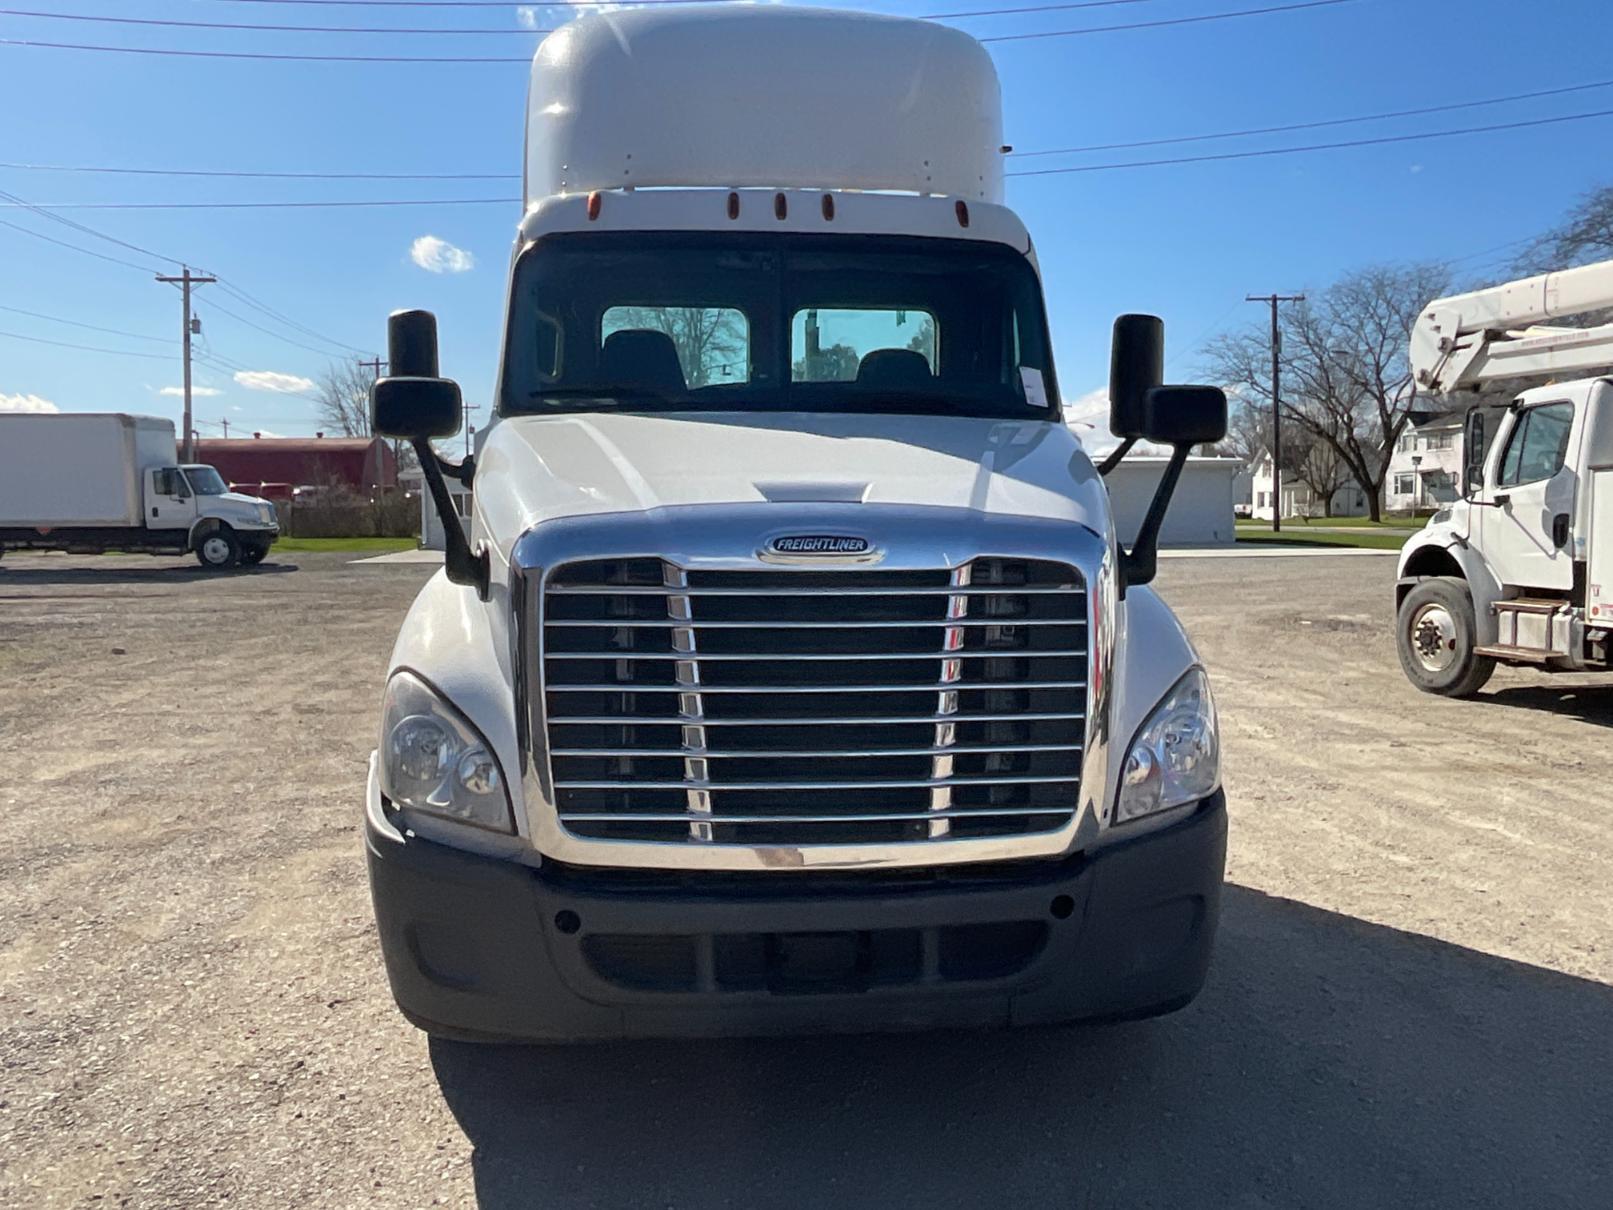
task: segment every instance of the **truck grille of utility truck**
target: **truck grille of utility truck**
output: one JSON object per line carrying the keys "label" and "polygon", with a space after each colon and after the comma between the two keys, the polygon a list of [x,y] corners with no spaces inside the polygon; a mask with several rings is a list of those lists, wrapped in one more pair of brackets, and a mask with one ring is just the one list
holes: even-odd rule
{"label": "truck grille of utility truck", "polygon": [[1040,560],[981,557],[953,570],[687,570],[651,557],[566,563],[547,576],[541,608],[541,679],[550,767],[559,819],[571,834],[595,839],[778,846],[901,842],[1020,835],[1067,826],[1077,805],[1087,696],[1087,610],[1083,579],[1072,566]]}

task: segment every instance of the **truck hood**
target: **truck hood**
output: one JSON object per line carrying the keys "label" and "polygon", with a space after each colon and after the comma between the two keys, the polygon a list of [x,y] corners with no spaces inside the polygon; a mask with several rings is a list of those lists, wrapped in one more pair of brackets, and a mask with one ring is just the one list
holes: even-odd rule
{"label": "truck hood", "polygon": [[503,418],[490,429],[478,458],[475,486],[477,522],[501,549],[532,525],[556,517],[645,511],[672,506],[735,504],[865,503],[959,508],[988,513],[1073,521],[1109,536],[1107,500],[1103,485],[1072,431],[1058,422],[875,414],[769,413],[613,413]]}

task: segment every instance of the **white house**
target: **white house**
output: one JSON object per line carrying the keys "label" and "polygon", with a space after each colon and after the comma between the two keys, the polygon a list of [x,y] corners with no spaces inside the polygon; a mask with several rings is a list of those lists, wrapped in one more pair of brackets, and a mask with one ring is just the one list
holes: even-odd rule
{"label": "white house", "polygon": [[1464,414],[1456,413],[1433,418],[1414,428],[1406,429],[1396,444],[1385,483],[1385,505],[1391,512],[1436,508],[1457,498],[1460,493],[1463,456]]}
{"label": "white house", "polygon": [[[1281,505],[1283,517],[1318,517],[1330,514],[1322,500],[1291,470],[1285,469],[1282,475]],[[1262,449],[1250,465],[1252,496],[1251,516],[1270,521],[1273,515],[1273,497],[1275,489],[1272,458],[1269,450]],[[1330,515],[1336,517],[1369,515],[1367,494],[1352,481],[1334,491]]]}

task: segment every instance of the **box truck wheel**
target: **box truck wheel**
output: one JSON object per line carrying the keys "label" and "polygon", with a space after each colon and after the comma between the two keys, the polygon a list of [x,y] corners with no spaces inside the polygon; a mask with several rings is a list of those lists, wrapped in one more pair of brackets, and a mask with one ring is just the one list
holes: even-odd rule
{"label": "box truck wheel", "polygon": [[241,544],[234,531],[227,527],[221,526],[204,535],[197,544],[195,552],[198,560],[203,567],[216,570],[228,569],[237,565],[241,555]]}
{"label": "box truck wheel", "polygon": [[1417,689],[1445,696],[1466,697],[1476,692],[1490,679],[1495,667],[1494,659],[1475,654],[1476,628],[1472,595],[1466,582],[1456,577],[1436,577],[1423,580],[1408,592],[1400,608],[1397,629],[1397,647],[1403,670]]}
{"label": "box truck wheel", "polygon": [[254,566],[262,562],[270,550],[270,544],[261,540],[243,543],[240,558],[241,566]]}

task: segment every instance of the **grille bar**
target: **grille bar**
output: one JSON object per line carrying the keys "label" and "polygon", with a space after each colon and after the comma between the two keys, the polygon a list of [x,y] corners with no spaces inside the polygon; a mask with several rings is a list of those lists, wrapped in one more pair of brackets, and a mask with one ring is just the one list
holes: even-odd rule
{"label": "grille bar", "polygon": [[[1063,586],[1023,586],[1002,588],[896,587],[801,587],[788,589],[789,595],[899,597],[972,595],[981,596],[1070,594],[1079,590],[1075,585]],[[624,584],[604,586],[556,584],[546,590],[551,595],[604,596],[666,596],[665,589],[653,586]],[[770,598],[776,595],[775,590],[752,587],[689,587],[684,595],[692,597],[755,597]]]}
{"label": "grille bar", "polygon": [[[734,662],[764,660],[774,662],[817,661],[827,662],[848,661],[862,662],[881,661],[969,659],[1003,658],[1000,651],[938,651],[871,653],[863,652],[799,653],[756,652],[752,653],[700,653],[700,662]],[[547,658],[551,660],[603,660],[664,661],[680,658],[676,653],[630,652],[602,650],[579,652],[549,652]],[[1083,658],[1086,652],[1078,649],[1057,649],[1022,653],[1021,658],[1039,659],[1062,658]],[[910,629],[923,628],[912,624],[904,624]],[[949,623],[948,630],[955,629]]]}
{"label": "grille bar", "polygon": [[[701,695],[720,694],[858,694],[931,692],[941,690],[1003,690],[1084,689],[1085,682],[1076,680],[1042,681],[971,682],[944,679],[938,682],[910,684],[872,684],[850,683],[827,685],[794,684],[790,685],[727,685],[689,682],[670,685],[609,683],[547,685],[547,693],[603,692],[608,693],[675,693],[686,696],[692,687]],[[684,659],[679,664],[698,662]]]}
{"label": "grille bar", "polygon": [[660,781],[637,779],[615,780],[567,780],[554,783],[560,789],[648,789],[679,790],[698,785],[707,790],[757,791],[768,790],[850,790],[951,787],[965,788],[972,786],[1050,784],[1063,783],[1072,780],[1068,774],[1041,776],[958,777],[945,776],[911,780],[867,779],[843,780],[771,780],[746,782],[690,780]]}
{"label": "grille bar", "polygon": [[[745,825],[756,824],[801,823],[843,824],[848,822],[929,821],[944,813],[922,812],[836,815],[801,814],[793,815],[749,815],[723,814],[720,823]],[[695,813],[616,812],[566,812],[559,817],[565,822],[622,822],[663,823],[702,822],[704,817]],[[1063,807],[1041,808],[966,808],[950,809],[943,814],[946,819],[1007,817],[1029,815],[1069,815],[1069,810]]]}
{"label": "grille bar", "polygon": [[[899,716],[882,715],[864,716],[725,718],[719,721],[722,727],[747,726],[870,725],[882,724],[899,725],[932,723],[949,720],[955,722],[1076,721],[1086,717],[1080,712],[1049,712],[1039,713],[979,714]],[[627,723],[635,725],[683,725],[685,721],[679,717],[630,715],[619,715],[550,717],[551,726],[586,724],[593,725],[613,725]]]}
{"label": "grille bar", "polygon": [[582,837],[673,844],[883,844],[1046,832],[1072,820],[1079,794],[1087,692],[1087,594],[1074,567],[1049,561],[983,556],[952,569],[684,569],[651,557],[594,560],[555,567],[543,585],[535,677],[547,733],[548,781],[562,825]]}
{"label": "grille bar", "polygon": [[[1002,745],[963,745],[895,748],[817,749],[811,751],[754,749],[704,750],[703,755],[708,759],[739,758],[795,758],[804,759],[897,756],[926,756],[945,753],[965,756],[980,753],[1081,752],[1082,744],[1006,744]],[[552,748],[550,756],[612,757],[617,756],[652,757],[675,757],[681,754],[681,749],[665,748]]]}

